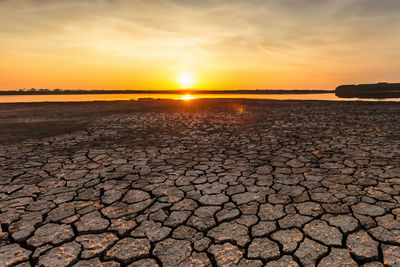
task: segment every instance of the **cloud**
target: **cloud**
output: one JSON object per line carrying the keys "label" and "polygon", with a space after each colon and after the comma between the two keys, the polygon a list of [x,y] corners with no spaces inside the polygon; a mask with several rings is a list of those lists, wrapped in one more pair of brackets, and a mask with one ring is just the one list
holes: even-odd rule
{"label": "cloud", "polygon": [[64,1],[42,0],[0,0],[0,48],[14,52],[47,53],[55,53],[73,51],[80,55],[84,54],[108,57],[128,57],[142,62],[149,60],[161,62],[165,60],[170,64],[185,64],[190,61],[193,65],[205,63],[213,64],[214,68],[226,68],[239,69],[245,66],[250,69],[278,67],[299,68],[325,68],[335,71],[348,68],[349,61],[358,66],[366,66],[380,60],[385,60],[391,68],[400,60],[398,49],[400,42],[400,21],[398,17],[400,9],[400,1],[396,0],[235,0],[133,0],[76,0]]}

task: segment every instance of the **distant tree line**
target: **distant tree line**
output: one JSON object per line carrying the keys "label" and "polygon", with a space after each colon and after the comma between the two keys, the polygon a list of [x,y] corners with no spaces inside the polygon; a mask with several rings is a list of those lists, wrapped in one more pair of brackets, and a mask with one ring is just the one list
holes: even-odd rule
{"label": "distant tree line", "polygon": [[0,91],[0,95],[65,95],[88,94],[316,94],[333,93],[333,90],[269,90],[265,89],[247,90],[84,90],[54,89],[38,89],[33,88],[29,89],[24,89],[14,90]]}

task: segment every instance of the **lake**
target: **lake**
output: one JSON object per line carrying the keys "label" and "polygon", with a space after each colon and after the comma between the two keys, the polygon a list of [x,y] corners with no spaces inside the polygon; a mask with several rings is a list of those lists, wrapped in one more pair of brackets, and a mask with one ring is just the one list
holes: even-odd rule
{"label": "lake", "polygon": [[134,100],[141,98],[187,100],[199,98],[236,98],[259,99],[282,100],[315,100],[338,101],[393,101],[400,102],[400,98],[382,99],[369,99],[347,98],[339,98],[333,93],[328,93],[324,94],[193,94],[189,95],[179,94],[94,94],[62,95],[0,95],[0,103],[43,102],[73,102],[96,101]]}

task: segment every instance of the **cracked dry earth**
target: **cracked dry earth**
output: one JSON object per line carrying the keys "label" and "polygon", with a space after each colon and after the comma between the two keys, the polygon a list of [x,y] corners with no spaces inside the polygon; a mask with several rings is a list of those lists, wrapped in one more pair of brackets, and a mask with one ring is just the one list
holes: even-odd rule
{"label": "cracked dry earth", "polygon": [[[83,130],[67,134],[0,145],[0,266],[268,266],[400,266],[400,158],[399,123],[400,105],[396,103],[238,101],[244,109],[242,116],[235,112],[232,102],[220,100],[193,109],[171,109],[174,103],[157,103],[159,108],[100,116]],[[181,105],[198,105],[193,101]]]}

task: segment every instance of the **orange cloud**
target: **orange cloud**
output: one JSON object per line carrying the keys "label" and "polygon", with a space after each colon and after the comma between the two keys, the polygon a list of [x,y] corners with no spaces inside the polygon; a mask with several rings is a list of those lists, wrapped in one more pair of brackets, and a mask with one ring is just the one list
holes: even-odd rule
{"label": "orange cloud", "polygon": [[36,88],[135,89],[170,89],[179,87],[177,76],[183,71],[191,71],[196,77],[196,87],[200,89],[252,89],[257,88],[286,89],[333,89],[337,84],[385,81],[396,81],[400,64],[398,49],[400,42],[398,13],[400,9],[400,2],[396,0],[375,1],[371,0],[290,0],[200,1],[164,0],[149,1],[105,0],[92,1],[84,0],[61,1],[39,0],[0,0],[0,89]]}

